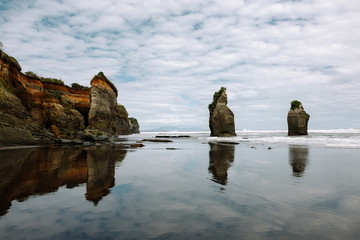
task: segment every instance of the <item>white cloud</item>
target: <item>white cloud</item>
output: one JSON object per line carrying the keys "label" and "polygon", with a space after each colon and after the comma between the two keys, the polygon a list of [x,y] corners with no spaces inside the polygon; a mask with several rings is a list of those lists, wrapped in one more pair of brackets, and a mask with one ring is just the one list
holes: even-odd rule
{"label": "white cloud", "polygon": [[[286,116],[290,100],[300,99],[311,116],[310,127],[316,128],[359,127],[360,73],[359,67],[360,51],[358,47],[360,23],[360,3],[353,1],[346,4],[341,1],[308,0],[300,1],[272,1],[268,0],[246,1],[206,1],[202,0],[176,1],[151,0],[147,1],[52,1],[38,0],[33,2],[23,1],[13,1],[0,5],[0,38],[7,52],[17,58],[25,72],[30,70],[42,75],[62,78],[68,85],[75,81],[88,86],[93,75],[102,70],[114,83],[119,91],[118,101],[125,105],[130,115],[137,117],[143,130],[164,125],[208,129],[208,104],[212,99],[212,94],[222,86],[226,86],[229,98],[229,105],[234,111],[237,129],[286,129]],[[343,116],[340,123],[339,115]]]}

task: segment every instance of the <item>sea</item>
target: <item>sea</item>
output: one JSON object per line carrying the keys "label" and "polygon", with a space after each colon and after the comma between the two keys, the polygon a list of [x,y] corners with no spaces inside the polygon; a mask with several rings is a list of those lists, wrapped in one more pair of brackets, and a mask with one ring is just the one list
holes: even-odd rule
{"label": "sea", "polygon": [[[350,128],[352,129],[340,129],[318,130],[309,130],[308,135],[298,136],[287,136],[287,130],[248,130],[236,131],[237,136],[228,138],[218,137],[210,137],[210,131],[204,131],[180,132],[179,131],[159,132],[144,132],[140,134],[136,134],[128,137],[130,139],[135,139],[140,140],[144,138],[149,138],[165,136],[188,136],[193,140],[203,141],[207,142],[214,141],[221,141],[236,142],[247,145],[252,144],[269,145],[282,146],[291,145],[315,147],[342,148],[360,148],[360,129]],[[119,138],[123,138],[120,135]]]}
{"label": "sea", "polygon": [[255,131],[247,130],[237,131],[237,136],[229,138],[210,137],[208,132],[144,132],[127,136],[119,136],[116,142],[89,146],[23,146],[0,148],[0,239],[204,239],[275,239],[314,239],[319,240],[360,239],[360,129],[339,129],[335,130],[310,130],[307,136],[287,136],[287,131]]}

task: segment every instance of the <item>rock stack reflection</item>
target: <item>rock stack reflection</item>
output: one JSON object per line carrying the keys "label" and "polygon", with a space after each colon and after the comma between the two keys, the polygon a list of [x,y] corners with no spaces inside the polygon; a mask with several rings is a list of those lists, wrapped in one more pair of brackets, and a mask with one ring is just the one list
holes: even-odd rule
{"label": "rock stack reflection", "polygon": [[228,176],[227,172],[231,165],[234,160],[234,154],[235,148],[233,145],[218,143],[209,143],[210,147],[209,156],[209,172],[211,172],[213,176],[212,180],[223,185],[226,185],[227,183]]}
{"label": "rock stack reflection", "polygon": [[289,149],[289,160],[291,167],[292,165],[293,176],[298,177],[302,177],[304,173],[306,165],[308,161],[308,148],[306,147],[300,147],[290,146]]}
{"label": "rock stack reflection", "polygon": [[13,200],[24,201],[30,196],[35,195],[41,195],[57,191],[62,186],[69,188],[76,187],[87,182],[87,188],[86,199],[96,204],[105,196],[109,193],[109,189],[114,186],[115,162],[124,160],[127,151],[118,146],[114,145],[112,146],[103,146],[84,148],[66,148],[62,147],[56,148],[42,148],[12,149],[0,151],[0,216],[6,214]]}
{"label": "rock stack reflection", "polygon": [[88,171],[86,199],[90,201],[94,202],[95,205],[105,196],[110,192],[110,188],[114,187],[115,163],[117,161],[122,161],[126,155],[126,151],[115,151],[115,149],[109,152],[108,147],[100,149],[91,150],[87,151],[87,167]]}

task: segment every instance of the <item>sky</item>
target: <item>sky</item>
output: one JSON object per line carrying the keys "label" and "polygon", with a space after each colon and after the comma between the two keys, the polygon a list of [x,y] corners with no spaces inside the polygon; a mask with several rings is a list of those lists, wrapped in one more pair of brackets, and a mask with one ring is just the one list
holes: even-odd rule
{"label": "sky", "polygon": [[118,103],[125,105],[130,116],[138,119],[141,130],[157,129],[208,130],[209,117],[208,104],[212,102],[212,95],[223,86],[227,88],[228,106],[234,112],[236,130],[287,130],[287,114],[292,100],[300,100],[310,117],[309,129],[360,128],[360,0],[302,0],[108,0],[57,0],[0,0],[0,38],[5,52],[18,60],[24,72],[31,71],[41,76],[61,79],[68,85],[75,82],[87,86],[94,75],[101,71],[115,84],[119,92]]}

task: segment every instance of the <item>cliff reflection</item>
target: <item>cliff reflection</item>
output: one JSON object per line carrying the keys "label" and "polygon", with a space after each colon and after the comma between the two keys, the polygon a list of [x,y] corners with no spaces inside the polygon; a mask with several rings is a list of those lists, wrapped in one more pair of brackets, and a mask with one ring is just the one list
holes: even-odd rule
{"label": "cliff reflection", "polygon": [[87,151],[87,186],[86,199],[93,202],[96,206],[100,200],[110,192],[110,188],[114,187],[115,178],[114,180],[115,170],[115,163],[123,160],[126,154],[126,150],[119,150],[113,149],[109,151],[108,146],[100,149],[91,150]]}
{"label": "cliff reflection", "polygon": [[308,148],[306,147],[300,147],[290,146],[289,149],[289,160],[291,167],[292,165],[293,176],[298,177],[302,177],[304,173],[308,159]]}
{"label": "cliff reflection", "polygon": [[121,146],[113,145],[82,148],[78,147],[65,148],[67,147],[45,148],[11,149],[0,151],[0,216],[5,215],[10,207],[13,200],[24,201],[30,196],[35,195],[41,195],[57,191],[62,186],[69,188],[73,188],[86,183],[87,187],[86,199],[96,204],[105,196],[110,192],[109,188],[114,187],[115,161],[121,161],[125,158],[126,152]]}
{"label": "cliff reflection", "polygon": [[223,185],[227,185],[228,176],[227,172],[231,165],[234,160],[234,154],[235,148],[233,145],[217,143],[209,143],[210,147],[209,156],[209,167],[208,169],[210,173],[212,173],[213,177],[212,181],[219,183]]}

